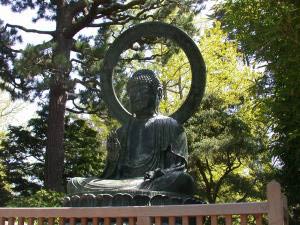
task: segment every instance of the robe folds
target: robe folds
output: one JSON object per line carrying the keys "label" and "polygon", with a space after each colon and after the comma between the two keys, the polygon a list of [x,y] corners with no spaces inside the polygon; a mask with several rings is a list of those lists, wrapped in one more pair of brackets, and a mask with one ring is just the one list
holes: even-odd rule
{"label": "robe folds", "polygon": [[[114,147],[108,150],[106,166],[101,177],[97,178],[72,178],[68,183],[68,194],[78,193],[117,190],[123,191],[128,190],[145,190],[175,192],[185,192],[181,194],[191,194],[194,190],[194,183],[192,178],[185,172],[187,163],[187,157],[188,157],[186,136],[183,127],[177,121],[172,118],[160,115],[156,115],[147,119],[140,119],[132,118],[129,122],[118,129],[115,134]],[[162,170],[162,175],[153,179],[144,179],[145,174],[158,169]]]}

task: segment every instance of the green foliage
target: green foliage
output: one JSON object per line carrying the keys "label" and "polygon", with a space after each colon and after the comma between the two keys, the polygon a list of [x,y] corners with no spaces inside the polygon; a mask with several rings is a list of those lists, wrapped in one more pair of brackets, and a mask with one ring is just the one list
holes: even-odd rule
{"label": "green foliage", "polygon": [[190,170],[196,179],[198,189],[197,193],[201,198],[206,200],[211,203],[253,200],[262,199],[264,191],[265,175],[266,171],[264,167],[267,163],[267,159],[262,153],[264,146],[251,134],[249,126],[239,118],[236,114],[226,110],[223,106],[224,100],[212,95],[207,95],[203,100],[202,106],[198,113],[191,118],[186,125],[190,155]]}
{"label": "green foliage", "polygon": [[[11,190],[11,186],[7,180],[6,172],[5,168],[3,164],[3,161],[0,157],[0,206],[4,206],[6,202],[10,199],[12,195]],[[0,131],[0,151],[2,150],[1,147],[2,141],[4,140],[5,134],[4,132]]]}
{"label": "green foliage", "polygon": [[242,61],[243,57],[242,53],[238,51],[238,44],[236,41],[227,39],[227,34],[221,27],[220,22],[215,21],[213,28],[206,30],[200,41],[200,46],[207,68],[207,88],[206,92],[223,99],[223,107],[227,110],[236,112],[241,119],[250,126],[252,135],[262,136],[267,143],[268,139],[267,134],[268,124],[262,115],[265,105],[258,101],[255,91],[255,85],[262,77],[262,73],[252,70],[251,67],[245,65]]}
{"label": "green foliage", "polygon": [[260,81],[256,83],[257,97],[261,100],[259,104],[264,105],[264,119],[270,126],[270,134],[272,137],[272,142],[270,146],[274,158],[277,162],[277,177],[281,182],[287,194],[292,211],[293,217],[292,223],[299,224],[300,212],[299,208],[300,198],[298,194],[300,181],[299,169],[300,161],[300,129],[300,89],[299,68],[298,64],[300,60],[300,35],[299,31],[300,21],[300,2],[297,0],[279,1],[237,0],[229,0],[220,5],[216,14],[221,18],[224,27],[229,33],[229,37],[238,41],[240,45],[241,50],[246,54],[246,58],[250,63],[255,61],[265,65],[264,75]]}
{"label": "green foliage", "polygon": [[81,119],[71,119],[66,124],[65,145],[64,145],[66,157],[65,168],[65,177],[68,178],[78,176],[88,177],[89,176],[100,176],[104,167],[105,146],[103,146],[103,142],[104,138],[100,139],[100,134],[89,125],[89,122]]}
{"label": "green foliage", "polygon": [[62,200],[64,196],[64,193],[59,193],[52,191],[42,189],[30,196],[24,197],[19,196],[14,198],[8,202],[7,206],[10,207],[61,207],[62,205]]}
{"label": "green foliage", "polygon": [[162,83],[163,92],[163,96],[160,107],[160,111],[164,114],[171,114],[175,110],[179,108],[186,98],[190,89],[191,81],[191,70],[190,65],[186,56],[182,50],[180,50],[169,58],[167,62],[160,70],[160,75],[161,73],[160,79]]}
{"label": "green foliage", "polygon": [[[6,137],[1,145],[0,155],[4,165],[8,182],[13,185],[12,190],[22,196],[30,196],[40,189],[43,185],[45,155],[46,133],[47,128],[46,121],[47,117],[46,108],[38,112],[39,117],[31,119],[26,127],[9,127]],[[64,145],[65,151],[64,178],[64,184],[69,177],[81,176],[99,176],[104,166],[103,160],[104,156],[102,142],[97,131],[91,128],[88,122],[69,115],[66,118],[66,128]]]}
{"label": "green foliage", "polygon": [[1,131],[0,132],[0,143],[1,145],[3,138],[4,140],[5,134],[5,132]]}
{"label": "green foliage", "polygon": [[220,22],[215,21],[214,28],[206,29],[200,41],[200,47],[206,63],[208,73],[207,84],[207,90],[209,93],[213,93],[223,99],[224,99],[223,105],[232,106],[236,105],[237,106],[243,104],[243,100],[251,94],[248,89],[253,85],[254,80],[259,74],[253,72],[247,67],[243,65],[241,61],[242,55],[238,51],[238,47],[236,42],[226,40],[226,33],[220,28]]}
{"label": "green foliage", "polygon": [[218,202],[256,200],[264,198],[265,186],[272,171],[271,162],[271,158],[266,151],[266,143],[268,142],[267,131],[268,127],[260,120],[259,113],[261,109],[255,105],[254,94],[252,90],[254,82],[261,77],[261,74],[253,71],[242,63],[242,55],[238,51],[238,47],[237,43],[226,39],[227,34],[221,29],[219,22],[215,22],[213,27],[206,30],[200,41],[200,46],[207,68],[207,87],[206,94],[199,112],[191,118],[185,126],[188,134],[190,156],[190,170],[196,179],[198,187],[197,195],[211,203]]}
{"label": "green foliage", "polygon": [[11,188],[11,187],[8,182],[6,178],[6,172],[2,163],[2,160],[0,160],[0,206],[5,206],[6,202],[12,197]]}

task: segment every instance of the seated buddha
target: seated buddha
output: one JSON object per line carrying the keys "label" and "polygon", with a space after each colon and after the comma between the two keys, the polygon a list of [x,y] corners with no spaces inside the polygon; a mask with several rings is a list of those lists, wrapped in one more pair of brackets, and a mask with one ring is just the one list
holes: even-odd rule
{"label": "seated buddha", "polygon": [[183,127],[177,121],[172,118],[158,114],[158,108],[162,95],[162,88],[160,82],[153,71],[149,70],[139,70],[132,75],[127,84],[127,91],[133,116],[128,122],[114,132],[109,135],[107,142],[107,155],[106,166],[101,177],[82,178],[78,177],[72,178],[67,184],[68,194],[76,194],[118,191],[122,193],[133,192],[136,190],[148,192],[155,191],[177,193],[181,195],[193,195],[195,187],[192,177],[186,173],[187,161],[188,154],[187,149],[187,139]]}

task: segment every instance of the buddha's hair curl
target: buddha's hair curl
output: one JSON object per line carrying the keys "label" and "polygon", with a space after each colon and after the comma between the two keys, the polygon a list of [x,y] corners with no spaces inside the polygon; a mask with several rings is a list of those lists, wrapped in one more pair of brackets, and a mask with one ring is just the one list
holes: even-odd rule
{"label": "buddha's hair curl", "polygon": [[127,85],[127,91],[132,87],[138,85],[140,85],[144,83],[149,85],[153,91],[157,91],[158,88],[161,87],[161,84],[159,80],[153,71],[148,69],[143,69],[136,71],[129,79]]}

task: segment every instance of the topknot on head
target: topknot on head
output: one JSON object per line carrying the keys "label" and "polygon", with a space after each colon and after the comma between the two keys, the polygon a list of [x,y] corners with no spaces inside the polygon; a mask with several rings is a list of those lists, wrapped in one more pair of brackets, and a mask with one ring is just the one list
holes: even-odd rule
{"label": "topknot on head", "polygon": [[146,69],[143,69],[136,71],[129,79],[127,86],[127,90],[128,90],[133,86],[137,85],[141,85],[143,83],[148,84],[152,89],[156,91],[161,86],[160,82],[155,74],[152,70]]}

